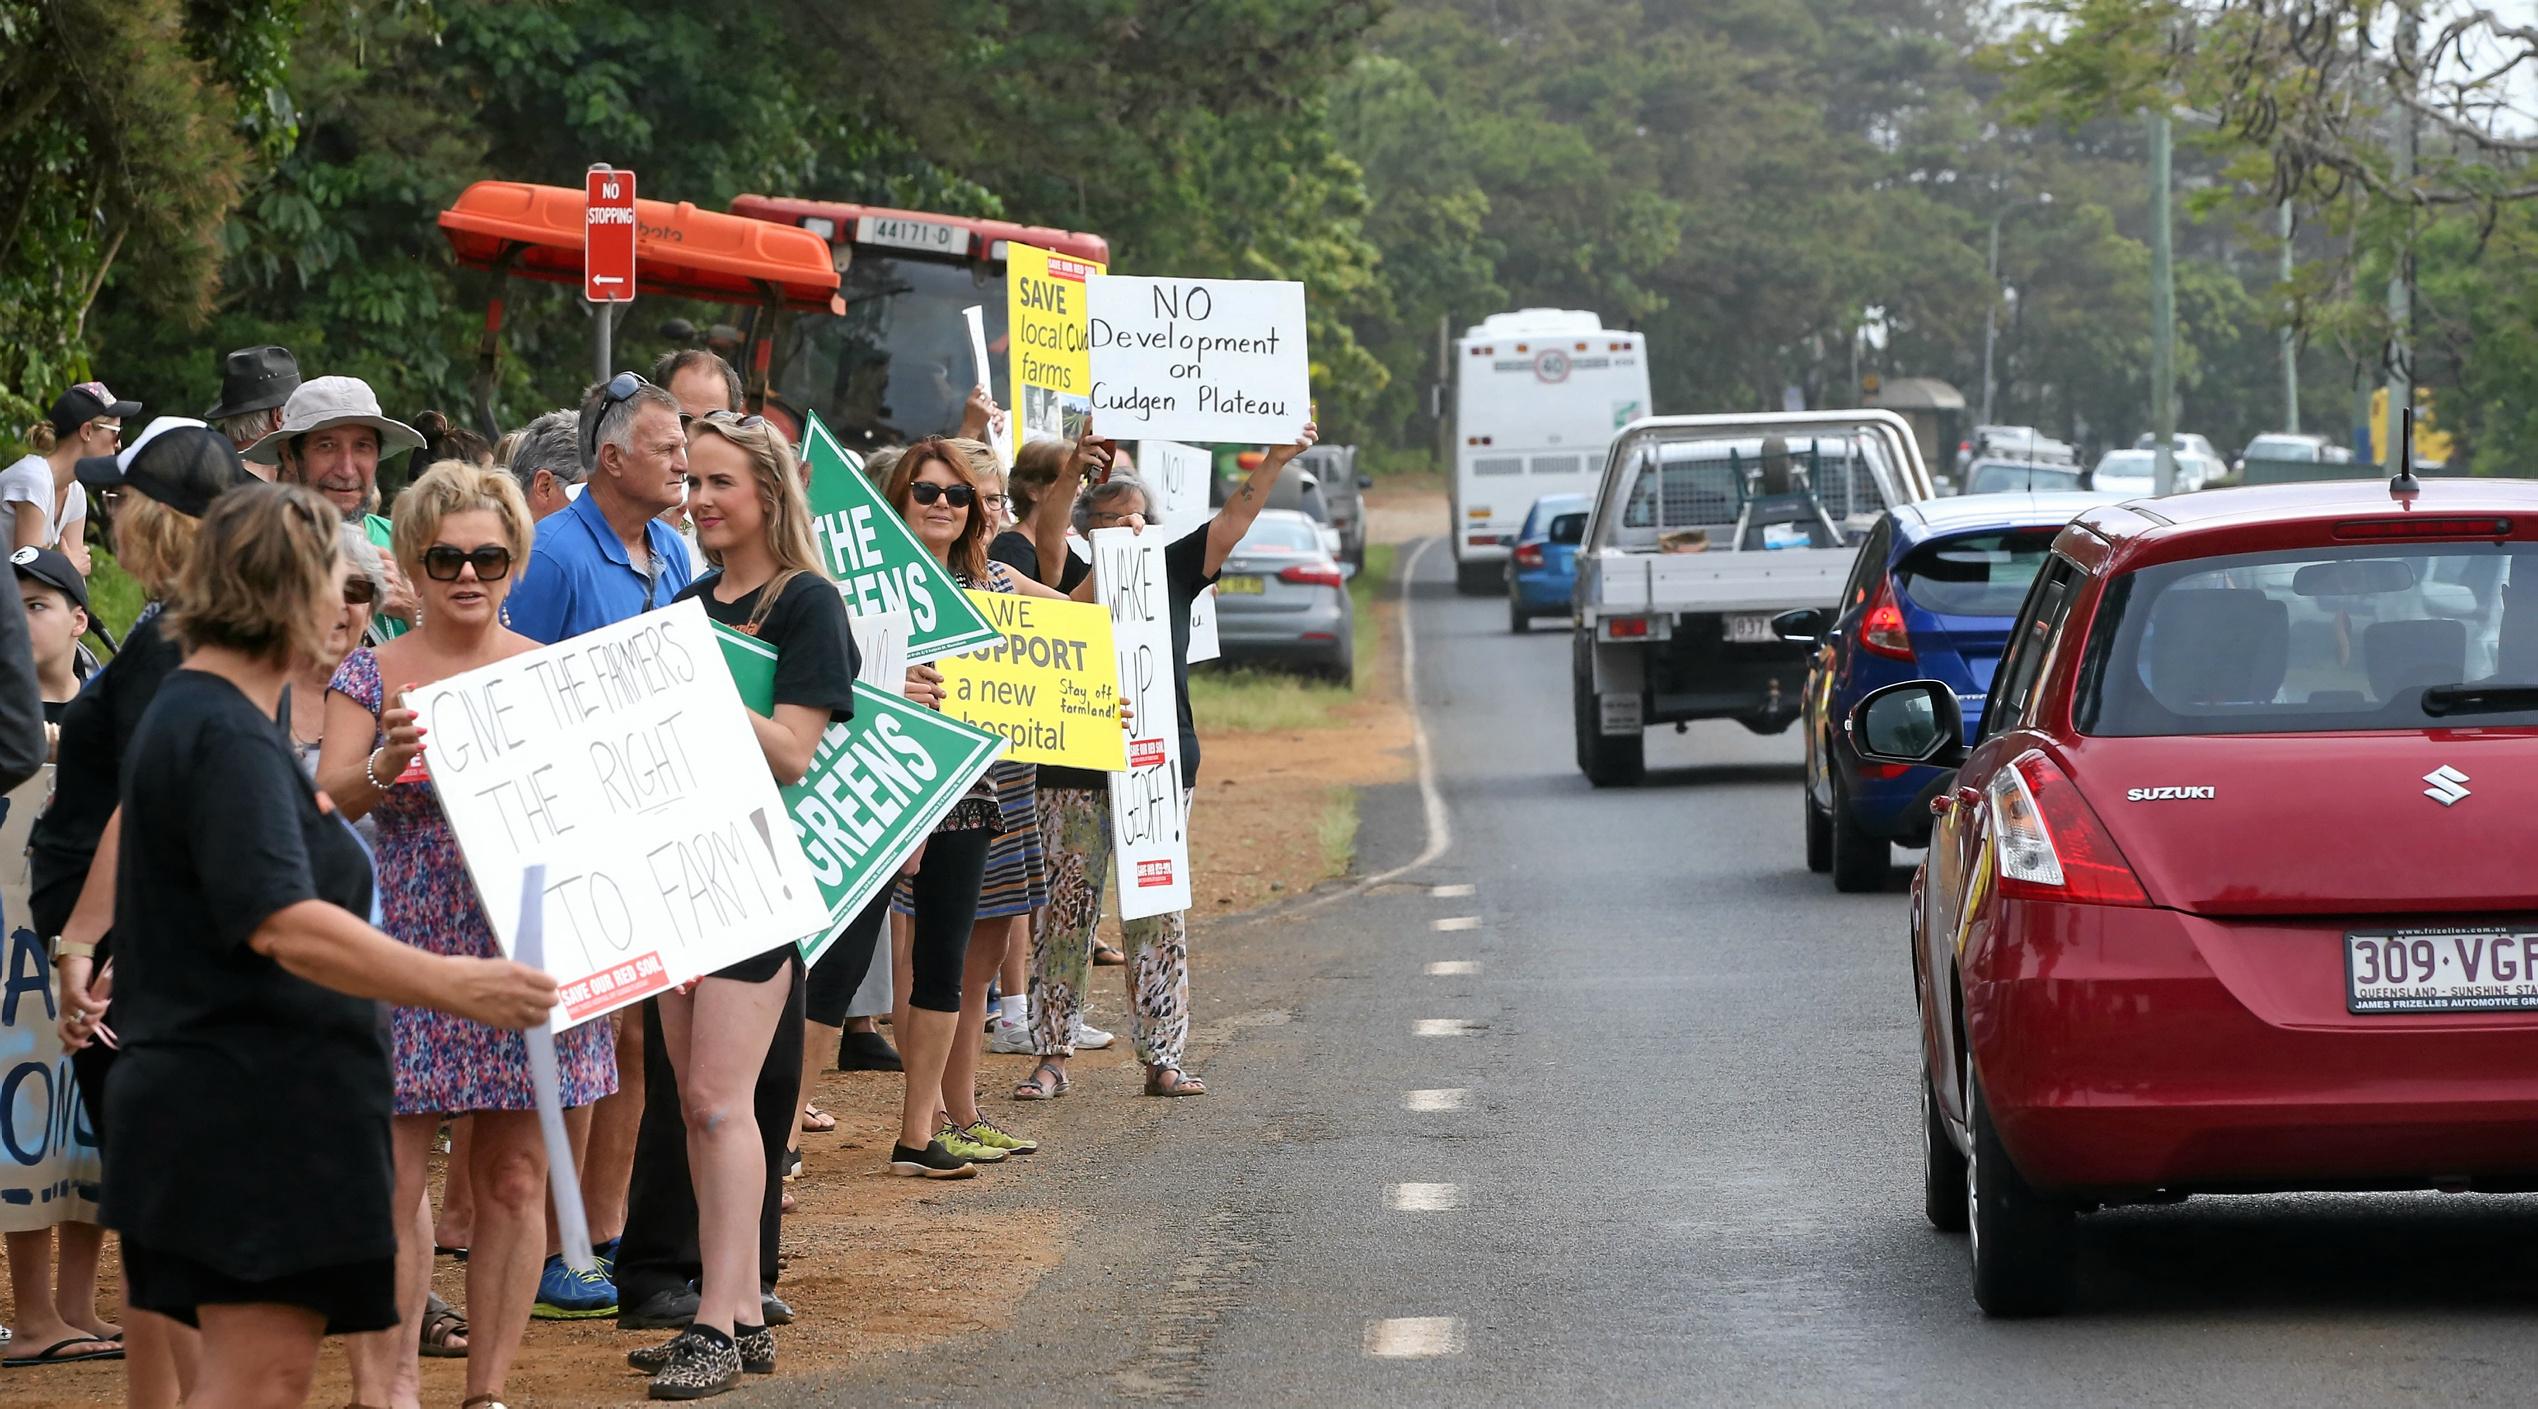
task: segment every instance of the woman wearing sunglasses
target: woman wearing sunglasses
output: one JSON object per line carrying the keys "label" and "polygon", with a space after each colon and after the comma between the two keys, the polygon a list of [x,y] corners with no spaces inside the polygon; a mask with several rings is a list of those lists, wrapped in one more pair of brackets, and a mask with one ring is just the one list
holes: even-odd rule
{"label": "woman wearing sunglasses", "polygon": [[[506,472],[446,460],[432,467],[396,500],[392,548],[421,602],[417,627],[380,647],[353,649],[333,676],[321,756],[320,781],[349,819],[376,818],[378,895],[386,932],[430,953],[491,958],[501,954],[444,813],[428,781],[406,777],[408,766],[427,754],[422,730],[402,699],[407,690],[536,649],[536,643],[503,625],[502,606],[532,540],[531,518],[516,483]],[[468,1163],[475,1204],[465,1300],[471,1327],[466,1385],[470,1405],[498,1401],[537,1294],[545,1251],[545,1154],[538,1127],[525,1043],[520,1035],[428,1009],[399,1006],[393,1016],[395,1204],[399,1211],[420,1207],[428,1146],[444,1116],[474,1116]],[[576,1113],[615,1089],[612,1025],[588,1022],[556,1036],[563,1104]],[[434,1254],[429,1238],[407,1236],[398,1247],[401,1364],[416,1356]]]}

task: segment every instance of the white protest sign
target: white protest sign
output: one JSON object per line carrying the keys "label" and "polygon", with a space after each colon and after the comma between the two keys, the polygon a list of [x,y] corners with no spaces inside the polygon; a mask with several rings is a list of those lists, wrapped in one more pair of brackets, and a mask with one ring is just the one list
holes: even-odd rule
{"label": "white protest sign", "polygon": [[911,628],[910,618],[906,612],[889,611],[851,614],[850,627],[859,657],[858,680],[893,694],[903,692],[907,667],[907,645]]}
{"label": "white protest sign", "polygon": [[[963,309],[975,371],[977,388],[992,388],[995,384],[990,370],[984,332],[983,305],[972,305]],[[1012,417],[1009,410],[991,421],[987,438],[1002,467],[1011,468],[1014,456]]]}
{"label": "white protest sign", "polygon": [[516,953],[524,865],[546,866],[545,960],[564,990],[553,1021],[558,1031],[799,938],[826,916],[806,860],[784,834],[788,816],[701,603],[690,600],[408,692],[427,735],[430,775],[503,951]]}
{"label": "white protest sign", "polygon": [[1097,600],[1111,609],[1123,700],[1132,712],[1127,771],[1109,775],[1113,837],[1117,859],[1119,912],[1124,920],[1188,909],[1191,903],[1188,839],[1181,783],[1177,696],[1164,547],[1159,535],[1120,528],[1097,530],[1092,537]]}
{"label": "white protest sign", "polygon": [[1168,542],[1176,541],[1203,526],[1211,516],[1210,492],[1214,457],[1205,450],[1171,441],[1151,440],[1138,444],[1137,461],[1141,477],[1152,490],[1156,500],[1149,518],[1160,524]]}
{"label": "white protest sign", "polygon": [[1179,279],[1103,274],[1089,278],[1091,408],[1104,432],[1112,437],[1254,444],[1290,444],[1311,416],[1304,287],[1298,282]]}
{"label": "white protest sign", "polygon": [[64,1222],[95,1222],[101,1175],[100,1151],[69,1055],[60,1048],[53,976],[45,940],[38,935],[31,918],[28,838],[51,793],[55,770],[49,765],[0,800],[0,1153],[0,1233],[38,1232]]}
{"label": "white protest sign", "polygon": [[1217,659],[1221,656],[1221,643],[1217,626],[1217,589],[1211,585],[1192,602],[1186,664],[1196,664]]}

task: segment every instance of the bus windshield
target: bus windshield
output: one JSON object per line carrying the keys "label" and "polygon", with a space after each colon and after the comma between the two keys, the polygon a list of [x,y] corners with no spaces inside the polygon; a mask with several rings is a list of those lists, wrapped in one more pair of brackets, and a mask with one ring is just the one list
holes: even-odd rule
{"label": "bus windshield", "polygon": [[[791,408],[816,413],[846,448],[859,453],[957,429],[969,389],[976,383],[963,309],[981,305],[991,359],[1003,347],[1007,324],[1006,282],[1003,264],[952,263],[898,255],[859,245],[842,279],[847,314],[796,314],[785,317],[772,373],[774,395]],[[1007,390],[990,387],[1001,403]]]}

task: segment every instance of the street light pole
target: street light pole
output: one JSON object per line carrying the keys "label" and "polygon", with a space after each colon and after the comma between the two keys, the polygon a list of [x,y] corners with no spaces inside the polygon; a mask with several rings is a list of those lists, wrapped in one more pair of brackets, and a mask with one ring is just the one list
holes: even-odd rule
{"label": "street light pole", "polygon": [[[2280,339],[2285,415],[2284,430],[2295,435],[2300,432],[2300,393],[2297,336],[2290,317],[2286,316]],[[2286,198],[2278,207],[2278,224],[2282,245],[2280,255],[2280,280],[2287,292],[2296,274],[2293,240],[2294,230],[2294,212],[2292,202]]]}
{"label": "street light pole", "polygon": [[2043,192],[2031,200],[2016,202],[2001,209],[1992,220],[1989,230],[1987,265],[1990,282],[1990,296],[1987,301],[1983,353],[1982,384],[1980,424],[1994,423],[1994,363],[1997,315],[2001,291],[1999,266],[2001,230],[2007,216],[2030,205],[2049,206],[2052,201],[2051,192]]}
{"label": "street light pole", "polygon": [[2151,164],[2150,218],[2151,224],[2152,299],[2151,393],[2155,456],[2154,494],[2164,496],[2174,492],[2176,468],[2173,444],[2175,429],[2174,376],[2175,319],[2170,204],[2171,160],[2170,116],[2164,107],[2153,106],[2148,115]]}
{"label": "street light pole", "polygon": [[[2400,458],[2397,442],[2401,409],[2414,405],[2411,359],[2412,208],[2394,254],[2387,291],[2387,306],[2390,323],[2390,353],[2387,371],[2385,412],[2379,419],[2381,425],[2379,450],[2382,468],[2394,474]],[[2401,109],[2398,115],[2400,126],[2392,162],[2392,183],[2402,190],[2412,187],[2415,171],[2417,138],[2412,111]],[[2413,8],[2406,9],[2395,38],[2395,54],[2401,74],[2411,69],[2417,46],[2417,18]]]}

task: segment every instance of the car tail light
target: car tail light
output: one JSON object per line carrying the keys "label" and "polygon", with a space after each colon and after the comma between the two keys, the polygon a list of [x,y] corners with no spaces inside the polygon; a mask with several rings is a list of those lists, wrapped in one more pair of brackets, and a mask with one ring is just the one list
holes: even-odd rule
{"label": "car tail light", "polygon": [[2513,522],[2510,518],[2406,516],[2394,518],[2340,521],[2334,527],[2334,535],[2341,539],[2366,541],[2400,539],[2507,539],[2513,531]]}
{"label": "car tail light", "polygon": [[1861,620],[1858,630],[1859,643],[1863,649],[1881,656],[1910,661],[1914,656],[1903,616],[1890,579],[1881,577],[1877,594]]}
{"label": "car tail light", "polygon": [[2146,906],[2150,903],[2132,867],[2074,783],[2041,751],[2029,751],[1993,777],[1989,787],[1993,834],[2001,895],[2005,897],[2120,906]]}
{"label": "car tail light", "polygon": [[1544,553],[1540,544],[1532,543],[1522,543],[1515,548],[1513,556],[1517,565],[1526,568],[1541,568],[1544,564]]}
{"label": "car tail light", "polygon": [[1344,580],[1336,565],[1322,564],[1295,564],[1282,569],[1276,574],[1282,582],[1304,585],[1319,585],[1337,588],[1344,586]]}

